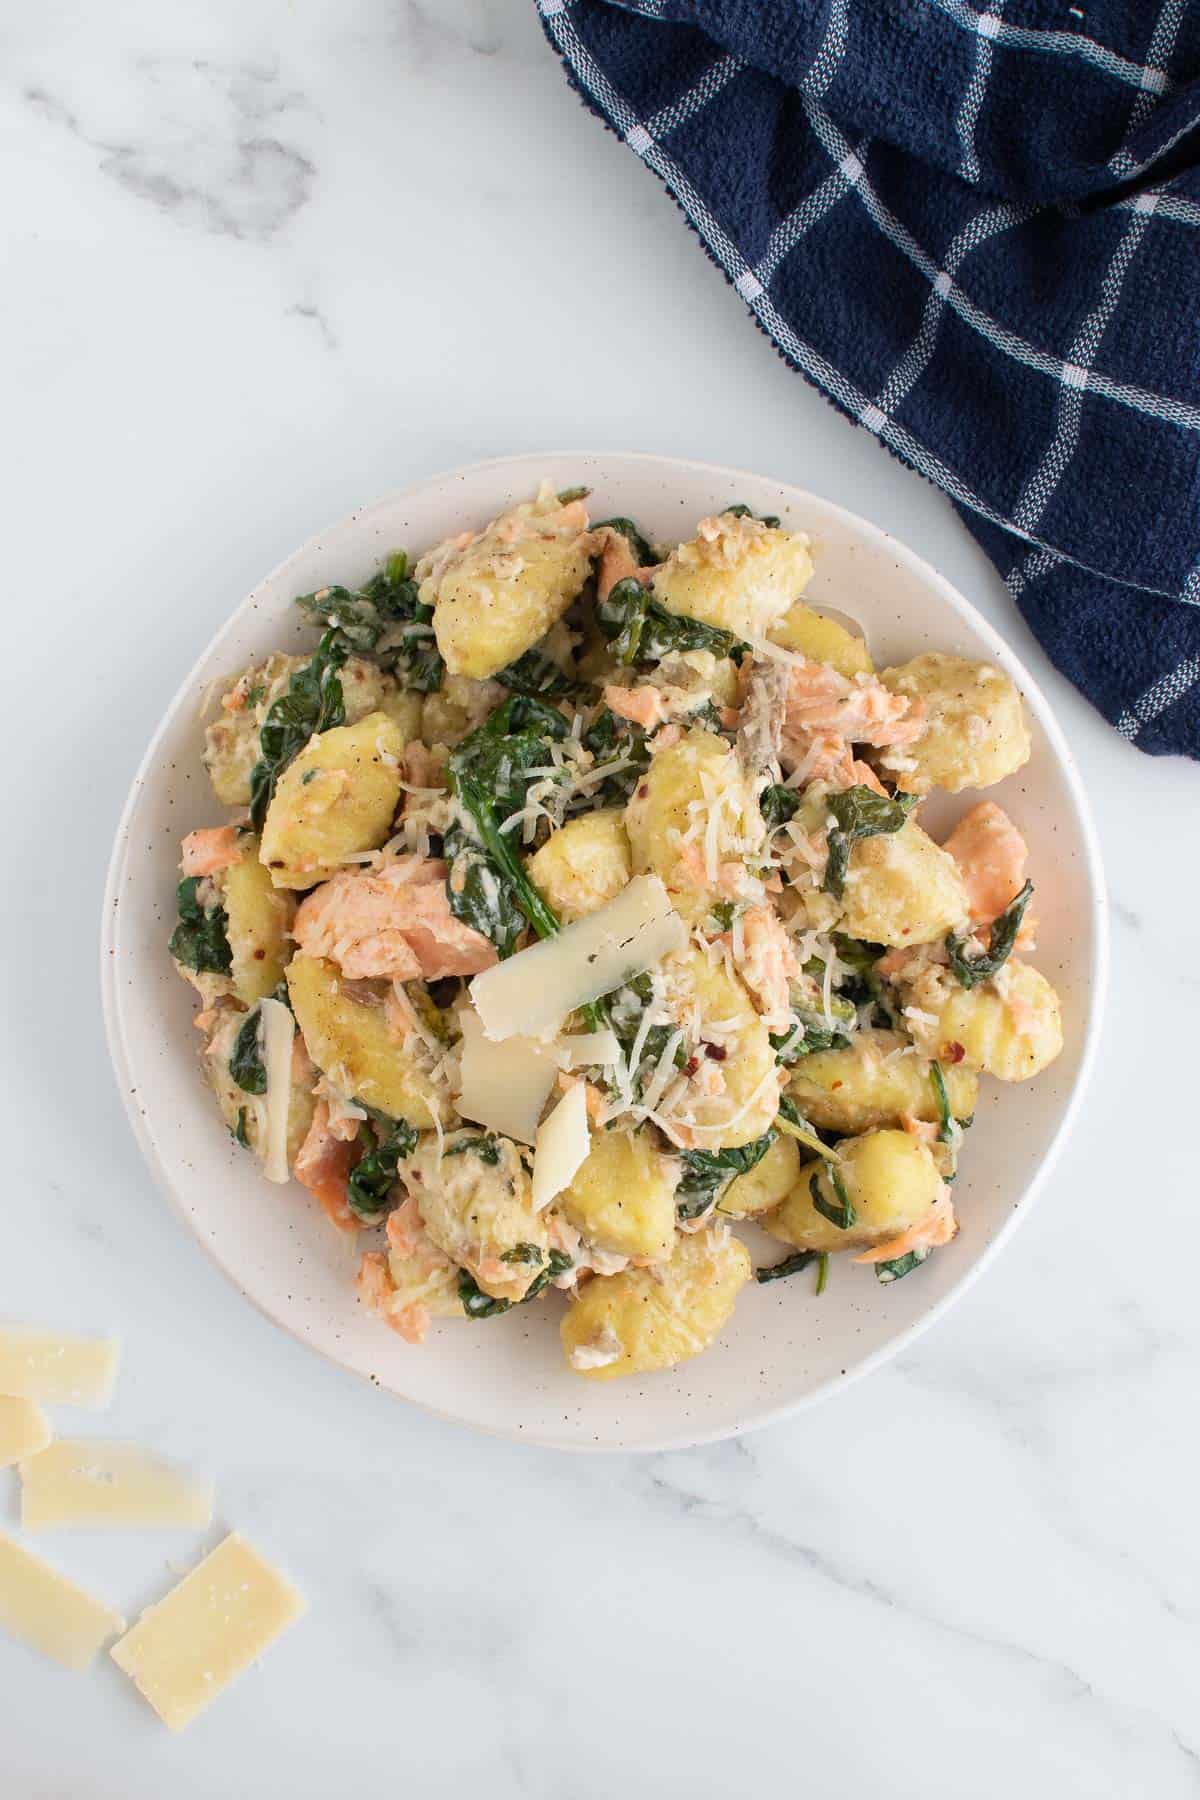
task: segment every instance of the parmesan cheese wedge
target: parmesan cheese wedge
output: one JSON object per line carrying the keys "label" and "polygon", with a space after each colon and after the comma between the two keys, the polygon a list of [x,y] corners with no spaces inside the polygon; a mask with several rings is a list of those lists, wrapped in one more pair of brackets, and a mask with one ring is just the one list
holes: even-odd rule
{"label": "parmesan cheese wedge", "polygon": [[619,1062],[621,1054],[620,1045],[615,1033],[611,1028],[605,1027],[593,1032],[564,1035],[554,1041],[553,1050],[560,1067],[567,1069],[590,1066],[609,1067]]}
{"label": "parmesan cheese wedge", "polygon": [[0,1532],[0,1626],[35,1650],[69,1669],[84,1669],[105,1640],[124,1630],[124,1619],[82,1590],[42,1559]]}
{"label": "parmesan cheese wedge", "polygon": [[289,1179],[287,1152],[287,1133],[291,1088],[291,1065],[295,1023],[289,1008],[279,1001],[264,999],[260,1010],[263,1061],[267,1078],[266,1107],[266,1153],[264,1159],[264,1173],[274,1183],[286,1183]]}
{"label": "parmesan cheese wedge", "polygon": [[50,1403],[61,1403],[104,1409],[109,1404],[118,1362],[118,1347],[115,1340],[83,1337],[24,1326],[0,1326],[0,1395]]}
{"label": "parmesan cheese wedge", "polygon": [[31,1532],[58,1526],[184,1526],[203,1530],[212,1520],[213,1485],[197,1481],[134,1444],[96,1440],[59,1440],[19,1464],[22,1487],[22,1526]]}
{"label": "parmesan cheese wedge", "polygon": [[641,875],[630,882],[610,903],[567,925],[552,938],[541,941],[473,977],[469,990],[488,1037],[498,1041],[520,1035],[539,1037],[554,1030],[573,1011],[630,982],[687,942],[687,927],[672,906],[662,881],[655,875]]}
{"label": "parmesan cheese wedge", "polygon": [[109,1653],[171,1730],[181,1730],[306,1611],[306,1603],[285,1578],[261,1558],[237,1533],[230,1535],[157,1604],[150,1607]]}
{"label": "parmesan cheese wedge", "polygon": [[585,1084],[577,1079],[564,1095],[537,1133],[532,1178],[532,1200],[535,1211],[540,1211],[568,1186],[588,1155],[590,1146]]}
{"label": "parmesan cheese wedge", "polygon": [[518,1036],[496,1043],[487,1037],[478,1015],[471,1008],[463,1008],[458,1016],[462,1030],[460,1092],[457,1109],[466,1118],[532,1146],[536,1140],[540,1118],[556,1080],[559,1066],[548,1048]]}
{"label": "parmesan cheese wedge", "polygon": [[49,1424],[40,1408],[30,1400],[0,1396],[0,1468],[7,1467],[42,1450],[51,1442],[52,1434]]}

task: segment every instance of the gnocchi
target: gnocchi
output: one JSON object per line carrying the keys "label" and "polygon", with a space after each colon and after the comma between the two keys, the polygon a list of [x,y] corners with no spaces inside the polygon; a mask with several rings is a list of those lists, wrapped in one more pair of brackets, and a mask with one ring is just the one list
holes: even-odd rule
{"label": "gnocchi", "polygon": [[837,1163],[813,1162],[801,1168],[799,1181],[779,1207],[761,1220],[767,1232],[795,1248],[829,1252],[873,1246],[904,1233],[925,1219],[942,1193],[942,1182],[930,1148],[904,1131],[885,1129],[850,1138],[841,1145]]}
{"label": "gnocchi", "polygon": [[606,809],[580,816],[552,835],[528,861],[529,878],[561,919],[568,922],[583,917],[617,896],[630,881],[632,873],[631,850],[623,815],[620,810]]}
{"label": "gnocchi", "polygon": [[[939,1118],[938,1101],[929,1064],[902,1033],[888,1029],[868,1028],[856,1032],[851,1043],[803,1057],[795,1066],[787,1091],[805,1118],[813,1125],[832,1132],[854,1134],[885,1126],[898,1126],[904,1118],[933,1122]],[[976,1072],[953,1060],[942,1070],[952,1117],[967,1120],[974,1112],[979,1088]]]}
{"label": "gnocchi", "polygon": [[405,742],[394,722],[383,712],[373,712],[353,726],[338,727],[313,738],[280,777],[263,826],[260,856],[276,887],[302,889],[318,886],[358,853],[375,849],[389,836],[401,793],[400,761]]}
{"label": "gnocchi", "polygon": [[811,578],[812,562],[807,537],[770,526],[755,517],[727,512],[700,521],[695,539],[677,546],[651,574],[650,587],[655,598],[670,611],[690,617],[739,637],[764,637],[791,607]]}
{"label": "gnocchi", "polygon": [[669,1264],[591,1279],[562,1319],[561,1340],[570,1367],[587,1378],[601,1380],[668,1369],[704,1351],[732,1316],[737,1295],[752,1273],[746,1247],[719,1227],[679,1237]]}
{"label": "gnocchi", "polygon": [[923,705],[927,724],[917,742],[900,750],[880,752],[879,767],[893,773],[899,788],[922,795],[939,786],[951,793],[990,786],[1023,767],[1031,753],[1031,742],[1019,693],[1010,678],[992,665],[929,651],[899,666],[883,670],[880,680],[891,690]]}
{"label": "gnocchi", "polygon": [[586,1159],[556,1203],[566,1218],[588,1240],[611,1254],[660,1261],[671,1254],[675,1235],[675,1192],[679,1175],[679,1164],[656,1148],[645,1132],[612,1131],[595,1135]]}
{"label": "gnocchi", "polygon": [[857,841],[851,849],[839,924],[840,930],[857,939],[889,946],[919,945],[941,938],[968,918],[969,904],[959,869],[952,856],[940,848],[911,818],[900,830]]}
{"label": "gnocchi", "polygon": [[340,1092],[389,1118],[428,1130],[440,1115],[436,1087],[419,1061],[414,1039],[403,1037],[403,1019],[396,1021],[383,984],[346,980],[333,962],[297,952],[287,967],[286,979],[293,1012],[309,1056]]}

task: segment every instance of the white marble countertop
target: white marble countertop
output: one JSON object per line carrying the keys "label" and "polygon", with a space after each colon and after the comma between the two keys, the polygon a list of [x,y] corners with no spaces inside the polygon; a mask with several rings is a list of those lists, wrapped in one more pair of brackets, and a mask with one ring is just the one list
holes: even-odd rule
{"label": "white marble countertop", "polygon": [[[222,1515],[279,1556],[311,1599],[311,1615],[183,1738],[167,1735],[107,1661],[76,1679],[0,1641],[0,1791],[16,1800],[140,1800],[215,1795],[580,1797],[737,1794],[780,1784],[824,1796],[1182,1796],[1200,1793],[1195,1395],[1200,1365],[1193,1251],[1198,1181],[1183,1123],[1193,1111],[1200,771],[1131,751],[1049,667],[949,506],[784,369],[649,175],[577,105],[525,0],[259,0],[252,6],[11,0],[3,24],[7,216],[0,314],[9,474],[5,553],[9,843],[20,850],[0,893],[8,968],[3,1060],[13,1143],[0,1259],[0,1314],[120,1328],[126,1344],[116,1428],[211,1470]],[[308,1353],[257,1315],[199,1252],[142,1167],[110,1077],[96,1001],[97,916],[106,859],[126,785],[163,702],[230,606],[288,550],[354,504],[442,467],[506,451],[568,445],[668,451],[758,468],[820,491],[874,518],[932,560],[1004,630],[1058,704],[1093,794],[1113,892],[1115,965],[1106,1044],[1079,1126],[1040,1208],[958,1310],[887,1370],[791,1423],[712,1448],[646,1459],[575,1459],[477,1438],[387,1399]],[[81,1536],[50,1550],[132,1613],[195,1548],[188,1540]],[[15,1481],[0,1476],[0,1519],[15,1522]]]}

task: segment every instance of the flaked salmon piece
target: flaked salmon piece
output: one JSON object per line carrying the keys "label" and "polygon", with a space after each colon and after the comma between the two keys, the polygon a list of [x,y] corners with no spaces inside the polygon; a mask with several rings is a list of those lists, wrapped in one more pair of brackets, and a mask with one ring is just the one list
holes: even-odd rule
{"label": "flaked salmon piece", "polygon": [[423,1341],[431,1322],[430,1311],[420,1302],[412,1302],[396,1308],[395,1301],[398,1290],[392,1278],[386,1255],[378,1251],[364,1254],[354,1285],[362,1301],[407,1343],[417,1345]]}
{"label": "flaked salmon piece", "polygon": [[472,975],[495,964],[498,956],[490,941],[452,915],[446,892],[446,863],[414,856],[400,857],[374,872],[340,871],[301,902],[293,927],[294,938],[305,953],[334,960],[349,979],[395,978],[401,981]]}
{"label": "flaked salmon piece", "polygon": [[938,1141],[940,1127],[937,1122],[920,1119],[910,1113],[901,1113],[900,1120],[903,1130],[919,1142],[931,1146]]}
{"label": "flaked salmon piece", "polygon": [[662,726],[646,744],[651,757],[681,741],[683,734],[682,726],[675,721]]}
{"label": "flaked salmon piece", "polygon": [[603,546],[597,580],[597,598],[601,603],[605,600],[613,587],[621,580],[637,576],[639,571],[628,540],[624,534],[611,528],[605,528]]}
{"label": "flaked salmon piece", "polygon": [[639,725],[648,731],[666,722],[669,716],[668,707],[661,691],[651,683],[630,688],[607,684],[603,690],[604,702],[613,713]]}
{"label": "flaked salmon piece", "polygon": [[760,1014],[770,1029],[778,1033],[787,1030],[791,1019],[789,982],[799,971],[792,943],[773,909],[766,906],[753,906],[742,915],[741,928],[744,953],[737,970],[748,988]]}
{"label": "flaked salmon piece", "polygon": [[705,856],[700,845],[692,843],[683,846],[679,851],[676,867],[696,889],[710,889],[725,898],[736,898],[742,888],[746,875],[745,865],[740,862],[728,861],[718,864],[715,879],[710,881]]}
{"label": "flaked salmon piece", "polygon": [[419,740],[414,739],[405,745],[402,757],[402,768],[405,781],[413,787],[430,790],[439,789],[444,790],[447,785],[445,756],[436,754]]}
{"label": "flaked salmon piece", "polygon": [[945,1188],[926,1216],[915,1225],[896,1237],[875,1246],[852,1259],[856,1264],[873,1264],[893,1260],[914,1251],[929,1250],[949,1243],[956,1234],[958,1227],[949,1190]]}
{"label": "flaked salmon piece", "polygon": [[402,1203],[389,1214],[386,1227],[386,1234],[389,1246],[402,1256],[411,1257],[428,1248],[433,1248],[432,1241],[428,1238],[416,1199],[409,1193]]}
{"label": "flaked salmon piece", "polygon": [[359,1145],[336,1136],[330,1128],[328,1104],[318,1099],[310,1127],[296,1159],[293,1172],[297,1180],[316,1196],[330,1221],[340,1230],[348,1233],[358,1231],[360,1223],[348,1203],[348,1176],[362,1154]]}
{"label": "flaked salmon piece", "polygon": [[[992,801],[982,801],[961,818],[943,845],[957,864],[966,890],[972,924],[991,925],[1019,893],[1025,881],[1028,850],[1024,837],[1001,806]],[[1015,943],[1020,950],[1034,948],[1037,921],[1027,909]]]}
{"label": "flaked salmon piece", "polygon": [[865,743],[876,747],[908,745],[925,731],[925,703],[890,691],[874,676],[860,675],[851,680],[825,664],[808,661],[791,666],[780,753],[785,768],[804,767],[806,780],[825,780],[842,787],[853,785],[850,773],[853,763],[846,748],[852,743]]}
{"label": "flaked salmon piece", "polygon": [[195,830],[182,840],[181,868],[185,877],[202,877],[216,873],[238,863],[242,856],[237,829],[232,825]]}

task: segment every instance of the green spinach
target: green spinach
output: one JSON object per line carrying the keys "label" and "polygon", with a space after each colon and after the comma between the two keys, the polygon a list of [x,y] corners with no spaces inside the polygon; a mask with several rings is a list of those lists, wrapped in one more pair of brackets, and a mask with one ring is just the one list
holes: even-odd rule
{"label": "green spinach", "polygon": [[336,631],[325,633],[311,661],[292,676],[287,689],[272,705],[260,730],[260,757],[250,776],[250,818],[255,829],[260,832],[280,775],[314,735],[345,723],[343,692],[338,672],[345,663],[348,652],[344,644],[338,644]]}
{"label": "green spinach", "polygon": [[937,1060],[933,1060],[929,1067],[929,1076],[938,1117],[938,1140],[945,1145],[953,1144],[955,1135],[953,1119],[944,1074],[940,1064]]}
{"label": "green spinach", "polygon": [[177,886],[177,906],[179,921],[168,942],[169,953],[178,963],[199,973],[229,974],[232,964],[232,955],[227,936],[228,919],[224,908],[218,902],[205,911],[197,897],[201,877],[184,878]]}
{"label": "green spinach", "polygon": [[823,888],[836,898],[842,898],[851,848],[855,842],[874,836],[894,833],[902,827],[919,800],[915,795],[884,796],[864,785],[856,785],[840,793],[829,795],[827,805],[837,823],[828,833],[828,858]]}
{"label": "green spinach", "polygon": [[527,696],[560,697],[578,692],[579,684],[549,656],[538,648],[531,648],[511,664],[497,673],[494,679],[511,692]]}
{"label": "green spinach", "polygon": [[786,1257],[775,1263],[755,1270],[755,1281],[761,1284],[788,1277],[811,1265],[821,1253],[811,1250],[802,1250]]}
{"label": "green spinach", "polygon": [[968,956],[964,949],[965,940],[952,933],[946,938],[946,945],[951,969],[962,987],[969,989],[995,975],[1011,955],[1026,910],[1034,890],[1029,880],[994,922],[991,928],[990,948],[977,956]]}
{"label": "green spinach", "polygon": [[357,1217],[367,1224],[377,1224],[388,1209],[389,1194],[397,1178],[398,1162],[410,1155],[418,1140],[418,1132],[406,1121],[389,1119],[379,1116],[373,1125],[365,1123],[360,1127],[359,1141],[368,1145],[367,1151],[350,1173],[347,1185],[348,1204]]}
{"label": "green spinach", "polygon": [[535,697],[511,695],[451,753],[449,768],[451,789],[459,803],[460,816],[445,833],[444,852],[448,864],[447,893],[452,914],[489,938],[503,958],[512,954],[527,921],[543,939],[556,934],[559,920],[528,879],[510,835],[500,831],[505,821],[524,806],[533,777],[529,770],[549,764],[548,742],[565,738],[568,728],[560,713]]}
{"label": "green spinach", "polygon": [[259,1043],[260,1008],[256,1006],[246,1017],[237,1033],[229,1063],[229,1073],[234,1082],[246,1092],[261,1096],[267,1092],[267,1075]]}
{"label": "green spinach", "polygon": [[250,1145],[247,1129],[247,1109],[243,1107],[238,1111],[236,1128],[234,1134],[235,1140],[241,1147],[249,1149]]}
{"label": "green spinach", "polygon": [[595,615],[601,632],[609,641],[616,660],[623,665],[656,662],[671,653],[707,649],[719,657],[727,657],[743,648],[734,635],[694,619],[668,611],[636,578],[628,577],[616,583],[604,600],[596,602]]}
{"label": "green spinach", "polygon": [[[461,1139],[445,1149],[443,1155],[444,1159],[467,1153],[473,1154],[483,1163],[488,1166],[498,1166],[501,1153],[499,1143],[490,1135],[479,1135]],[[512,1260],[512,1253],[501,1260]]]}
{"label": "green spinach", "polygon": [[639,780],[649,766],[651,758],[645,730],[633,722],[622,719],[605,706],[582,736],[582,744],[596,759],[592,770],[597,770],[606,763],[626,764],[593,789],[593,796],[606,808],[626,805]]}
{"label": "green spinach", "polygon": [[707,1210],[730,1181],[754,1168],[765,1155],[778,1134],[772,1126],[759,1138],[744,1146],[713,1151],[686,1150],[682,1156],[683,1174],[676,1192],[676,1212],[679,1220],[687,1220],[698,1216]]}
{"label": "green spinach", "polygon": [[760,810],[767,826],[774,829],[789,821],[800,807],[802,798],[798,790],[779,783],[772,783],[765,788],[759,799]]}
{"label": "green spinach", "polygon": [[381,571],[357,591],[336,584],[297,598],[296,604],[313,618],[330,626],[333,640],[346,653],[369,657],[395,676],[408,689],[426,693],[440,690],[446,670],[433,633],[433,608],[420,602],[417,584],[410,576],[408,558],[403,551],[389,555]]}
{"label": "green spinach", "polygon": [[891,1261],[877,1262],[874,1266],[877,1281],[885,1285],[902,1278],[921,1265],[930,1255],[928,1248],[909,1252]]}
{"label": "green spinach", "polygon": [[810,1178],[809,1187],[810,1197],[815,1210],[841,1230],[847,1230],[855,1223],[857,1214],[836,1164],[827,1163],[825,1173],[834,1191],[835,1201],[827,1200],[820,1186],[820,1173],[814,1173]]}

